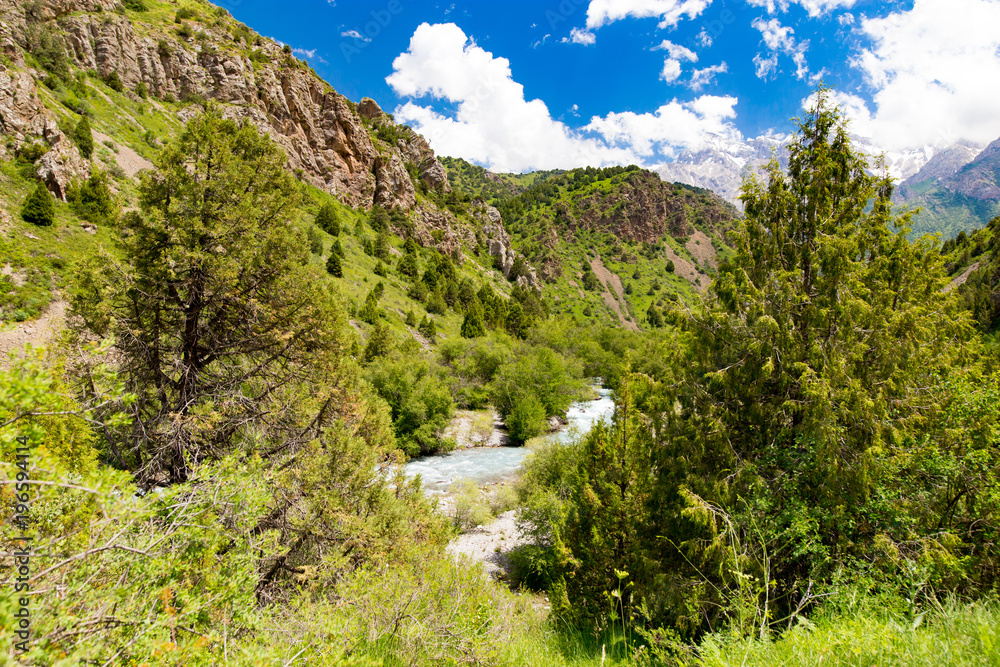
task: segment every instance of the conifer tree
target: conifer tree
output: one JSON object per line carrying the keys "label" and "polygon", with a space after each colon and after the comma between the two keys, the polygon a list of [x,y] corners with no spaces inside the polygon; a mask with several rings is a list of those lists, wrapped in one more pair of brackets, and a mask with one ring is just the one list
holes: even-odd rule
{"label": "conifer tree", "polygon": [[298,187],[287,171],[284,152],[250,123],[225,120],[218,108],[213,107],[188,122],[178,139],[158,153],[155,170],[142,171],[138,188],[140,211],[127,217],[120,253],[105,253],[83,268],[73,305],[94,335],[115,335],[118,376],[137,400],[124,407],[132,424],[107,431],[108,456],[117,466],[134,471],[141,484],[185,481],[192,465],[224,455],[234,446],[278,436],[287,447],[313,435],[290,426],[298,419],[299,402],[280,388],[315,381],[332,366],[345,341],[343,312],[308,263],[309,247],[287,222],[298,198]]}
{"label": "conifer tree", "polygon": [[327,272],[331,275],[337,278],[343,278],[343,272],[340,257],[336,251],[332,251],[327,261],[326,266]]}
{"label": "conifer tree", "polygon": [[79,149],[83,157],[89,159],[91,158],[94,150],[94,140],[90,122],[88,116],[83,116],[76,126],[73,133],[73,138]]}
{"label": "conifer tree", "polygon": [[26,222],[40,226],[48,226],[52,225],[55,219],[55,205],[52,197],[45,185],[42,183],[38,183],[34,191],[28,196],[21,210],[21,216]]}
{"label": "conifer tree", "polygon": [[467,308],[461,329],[461,335],[465,338],[475,338],[485,335],[486,332],[483,319],[483,309],[477,297],[473,297]]}
{"label": "conifer tree", "polygon": [[341,231],[339,219],[336,209],[331,203],[324,203],[321,207],[316,217],[315,223],[320,229],[333,236],[339,236]]}

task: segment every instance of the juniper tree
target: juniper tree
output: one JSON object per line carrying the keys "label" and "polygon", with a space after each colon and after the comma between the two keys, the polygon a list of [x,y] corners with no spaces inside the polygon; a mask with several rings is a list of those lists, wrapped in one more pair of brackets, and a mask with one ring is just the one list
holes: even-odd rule
{"label": "juniper tree", "polygon": [[138,188],[140,211],[125,220],[120,255],[106,253],[83,270],[73,306],[94,334],[115,336],[119,378],[139,398],[127,408],[134,421],[132,429],[106,433],[108,456],[116,465],[135,471],[141,483],[184,481],[195,463],[221,455],[232,448],[277,439],[293,442],[306,435],[295,429],[295,401],[287,396],[290,387],[309,382],[321,368],[330,368],[341,349],[343,320],[334,299],[307,265],[309,247],[289,222],[298,192],[280,149],[250,124],[224,120],[216,107],[189,121],[178,139],[158,153],[155,170],[143,171]]}
{"label": "juniper tree", "polygon": [[[737,541],[755,554],[753,574],[777,585],[769,593],[771,605],[793,609],[808,582],[828,578],[837,564],[874,558],[876,536],[906,540],[916,537],[898,529],[900,507],[879,499],[892,484],[885,457],[919,432],[919,424],[934,412],[936,375],[946,374],[970,333],[951,296],[943,294],[944,276],[933,240],[908,240],[911,212],[896,212],[892,203],[893,184],[880,159],[873,163],[850,143],[846,122],[822,88],[790,147],[787,173],[774,158],[760,179],[750,174],[741,191],[746,214],[733,236],[736,252],[731,264],[712,285],[708,307],[687,321],[695,367],[682,391],[667,393],[666,402],[678,409],[661,411],[669,437],[661,445],[661,495],[664,537],[682,551],[671,558],[678,569],[699,563],[703,572],[741,569],[718,548]],[[732,576],[722,575],[714,591],[742,585]]]}
{"label": "juniper tree", "polygon": [[21,211],[21,216],[26,222],[40,226],[48,226],[52,225],[55,219],[55,205],[52,197],[45,185],[39,182],[36,187],[25,201]]}
{"label": "juniper tree", "polygon": [[91,159],[95,146],[90,122],[88,116],[83,116],[74,129],[73,134],[73,139],[80,151],[81,154],[84,158]]}

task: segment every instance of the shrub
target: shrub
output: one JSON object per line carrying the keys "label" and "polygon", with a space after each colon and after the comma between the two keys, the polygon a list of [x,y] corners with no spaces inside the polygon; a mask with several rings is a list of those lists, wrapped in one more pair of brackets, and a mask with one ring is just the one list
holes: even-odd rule
{"label": "shrub", "polygon": [[113,69],[107,76],[103,77],[104,82],[113,90],[120,93],[124,92],[124,86],[117,71]]}
{"label": "shrub", "polygon": [[323,241],[322,236],[315,226],[310,225],[307,232],[310,249],[313,254],[322,254],[323,250]]}
{"label": "shrub", "polygon": [[453,521],[456,528],[464,532],[493,521],[494,517],[485,501],[484,495],[472,480],[461,480],[452,484],[449,490],[455,495]]}
{"label": "shrub", "polygon": [[522,443],[544,432],[546,425],[546,411],[544,406],[533,397],[529,395],[522,395],[516,399],[506,418],[508,432],[512,440]]}
{"label": "shrub", "polygon": [[29,223],[41,226],[48,226],[52,225],[55,219],[55,206],[52,197],[44,184],[39,183],[23,205],[21,212],[22,219]]}
{"label": "shrub", "polygon": [[122,5],[127,9],[131,11],[140,12],[145,12],[149,9],[143,0],[122,0]]}
{"label": "shrub", "polygon": [[104,173],[95,169],[90,177],[79,184],[74,184],[69,190],[68,199],[74,211],[81,217],[93,223],[112,221],[117,219],[119,207],[107,183],[107,179]]}

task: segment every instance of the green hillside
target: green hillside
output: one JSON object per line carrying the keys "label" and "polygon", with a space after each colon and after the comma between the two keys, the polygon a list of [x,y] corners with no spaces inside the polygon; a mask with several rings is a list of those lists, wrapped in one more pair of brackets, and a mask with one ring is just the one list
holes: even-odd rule
{"label": "green hillside", "polygon": [[[746,188],[746,216],[708,191],[669,182],[634,166],[497,176],[459,160],[438,160],[427,142],[367,99],[347,101],[293,54],[204,0],[0,0],[0,411],[0,625],[4,665],[437,667],[441,665],[576,667],[757,664],[968,665],[999,663],[1000,363],[996,345],[998,223],[936,247],[897,233],[888,184],[850,143],[847,123],[821,88],[790,149],[788,174],[776,167]],[[514,448],[489,452],[525,456],[516,480],[431,494],[401,466],[410,458],[453,451],[457,424],[493,435],[496,419]],[[598,379],[615,404],[608,420],[565,442],[549,437]],[[447,467],[482,451],[434,460]],[[460,535],[475,558],[457,557]]]}

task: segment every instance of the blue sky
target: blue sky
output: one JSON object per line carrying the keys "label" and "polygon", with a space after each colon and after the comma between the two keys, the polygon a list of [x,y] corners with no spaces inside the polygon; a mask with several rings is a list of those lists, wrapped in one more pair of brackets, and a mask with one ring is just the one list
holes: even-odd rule
{"label": "blue sky", "polygon": [[339,91],[355,101],[366,95],[425,135],[439,153],[457,155],[506,171],[636,162],[648,166],[672,160],[683,152],[792,130],[791,121],[820,80],[835,87],[837,99],[853,118],[853,129],[889,152],[905,152],[967,140],[983,144],[1000,137],[1000,0],[918,0],[895,2],[864,0],[549,0],[538,2],[431,2],[419,0],[384,0],[362,3],[334,0],[232,0],[224,4],[239,19],[261,33],[290,45]]}

